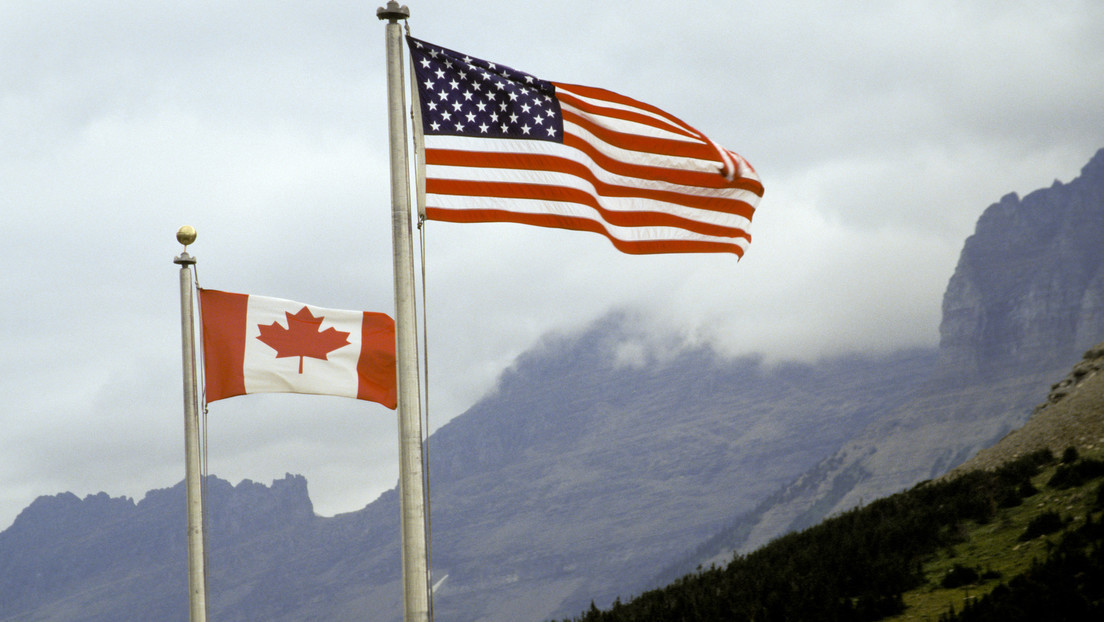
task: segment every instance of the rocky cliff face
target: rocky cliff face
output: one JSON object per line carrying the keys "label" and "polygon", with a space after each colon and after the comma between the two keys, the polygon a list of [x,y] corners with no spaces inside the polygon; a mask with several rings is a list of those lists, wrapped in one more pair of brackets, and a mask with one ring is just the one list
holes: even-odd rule
{"label": "rocky cliff face", "polygon": [[1082,170],[1080,176],[1067,184],[1057,183],[1021,198],[1011,193],[986,209],[965,245],[944,297],[939,364],[944,374],[968,381],[1041,368],[1063,368],[1099,339],[1104,329],[1104,150],[1100,150]]}

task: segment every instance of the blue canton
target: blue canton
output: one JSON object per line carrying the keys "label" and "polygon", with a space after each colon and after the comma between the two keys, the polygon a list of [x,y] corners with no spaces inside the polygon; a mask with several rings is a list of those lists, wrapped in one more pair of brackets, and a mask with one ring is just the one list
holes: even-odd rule
{"label": "blue canton", "polygon": [[408,37],[420,99],[424,134],[429,135],[449,135],[491,138],[530,139],[563,142],[563,120],[553,84],[505,66],[470,57],[429,43]]}

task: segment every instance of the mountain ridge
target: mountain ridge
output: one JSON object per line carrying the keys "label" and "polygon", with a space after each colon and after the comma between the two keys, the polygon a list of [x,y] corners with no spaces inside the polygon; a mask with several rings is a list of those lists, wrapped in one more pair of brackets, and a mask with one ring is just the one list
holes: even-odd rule
{"label": "mountain ridge", "polygon": [[[654,360],[628,360],[617,355],[638,339],[631,316],[617,312],[574,334],[550,336],[503,374],[495,390],[434,433],[428,442],[433,488],[433,570],[436,581],[445,578],[434,601],[440,618],[491,621],[561,618],[661,584],[664,576],[744,549],[943,473],[1019,426],[1086,347],[1103,339],[1104,263],[1095,234],[1104,217],[1104,153],[1101,149],[1075,180],[1018,197],[1009,195],[984,211],[947,287],[940,347],[767,366],[760,357],[724,358],[705,346],[673,348]],[[288,476],[270,486],[209,479],[209,600],[212,616],[222,620],[352,619],[370,610],[379,620],[399,620],[398,494],[391,489],[361,510],[327,518],[315,516],[302,477]],[[80,499],[66,493],[34,501],[0,537],[0,619],[110,620],[143,617],[185,619],[183,496],[181,484],[149,493],[140,501],[96,495]],[[1031,244],[1034,269],[1025,271],[1002,252]],[[1063,329],[1075,336],[1044,347],[1050,336]],[[1025,226],[1047,217],[1055,221],[1044,227]]]}

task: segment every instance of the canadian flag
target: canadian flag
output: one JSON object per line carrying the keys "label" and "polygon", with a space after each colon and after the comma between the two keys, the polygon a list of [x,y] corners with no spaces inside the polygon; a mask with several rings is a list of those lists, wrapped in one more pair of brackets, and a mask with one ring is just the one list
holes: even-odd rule
{"label": "canadian flag", "polygon": [[288,392],[342,396],[377,402],[392,409],[397,407],[394,321],[387,314],[327,309],[283,299],[200,289],[200,305],[205,374],[205,395],[208,402],[243,394],[270,392]]}

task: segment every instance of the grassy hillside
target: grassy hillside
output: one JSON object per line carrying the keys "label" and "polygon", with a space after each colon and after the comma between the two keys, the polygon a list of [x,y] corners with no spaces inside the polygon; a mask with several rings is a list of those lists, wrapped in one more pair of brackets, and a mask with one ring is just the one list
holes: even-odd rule
{"label": "grassy hillside", "polygon": [[809,529],[785,536],[748,555],[738,556],[724,568],[701,569],[661,589],[650,591],[603,612],[593,607],[573,622],[729,620],[1035,620],[1044,609],[1048,620],[1104,619],[1104,606],[1104,451],[1097,449],[1078,454],[1073,449],[1056,458],[1048,449],[1024,456],[993,471],[974,471],[949,480],[923,483],[910,490],[845,513]]}
{"label": "grassy hillside", "polygon": [[[1003,610],[1013,601],[1022,600],[1032,604],[1030,609],[1018,602],[1019,619],[1085,619],[1091,605],[1097,613],[1104,613],[1102,548],[1104,524],[1104,463],[1100,459],[1104,452],[1096,451],[1079,458],[1067,451],[1060,462],[1049,465],[1029,481],[1037,493],[1024,498],[1020,505],[1000,509],[992,521],[968,525],[962,542],[937,553],[923,565],[926,583],[902,595],[906,610],[891,620],[934,620],[1017,619],[1017,612]],[[1080,557],[1076,563],[1085,567],[1063,569],[1063,564]],[[1061,586],[1065,593],[1055,599],[1054,587]],[[1086,593],[1095,582],[1096,593]]]}

